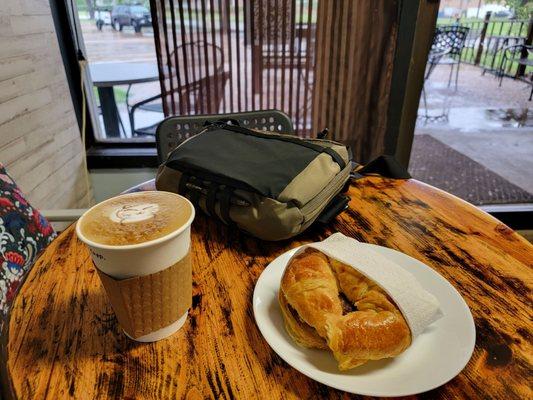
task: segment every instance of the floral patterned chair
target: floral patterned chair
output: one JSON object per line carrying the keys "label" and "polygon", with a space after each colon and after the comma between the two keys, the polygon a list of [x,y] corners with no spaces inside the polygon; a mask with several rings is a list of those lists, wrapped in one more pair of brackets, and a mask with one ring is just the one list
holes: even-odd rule
{"label": "floral patterned chair", "polygon": [[27,201],[16,184],[7,173],[4,167],[0,162],[0,331],[2,329],[15,295],[23,280],[31,268],[38,254],[55,238],[56,234],[47,219],[43,217],[41,213],[32,207]]}

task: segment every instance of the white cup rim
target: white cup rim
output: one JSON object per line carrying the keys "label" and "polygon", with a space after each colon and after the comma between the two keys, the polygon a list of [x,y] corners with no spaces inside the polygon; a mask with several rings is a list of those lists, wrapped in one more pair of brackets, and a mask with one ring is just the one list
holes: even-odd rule
{"label": "white cup rim", "polygon": [[[114,250],[126,250],[139,249],[155,245],[164,242],[177,236],[189,228],[193,221],[195,216],[195,209],[192,203],[185,197],[172,192],[162,191],[143,191],[141,192],[135,192],[118,195],[103,201],[86,210],[78,220],[76,224],[76,234],[81,241],[90,246],[96,248]],[[81,222],[86,215],[96,207],[120,197],[127,197],[144,194],[150,192],[154,192],[171,194],[185,201],[189,206],[191,210],[191,214],[186,223],[176,230],[171,232],[168,234],[158,238],[148,241],[135,244],[121,245],[111,245],[94,242],[83,235],[81,231]]]}

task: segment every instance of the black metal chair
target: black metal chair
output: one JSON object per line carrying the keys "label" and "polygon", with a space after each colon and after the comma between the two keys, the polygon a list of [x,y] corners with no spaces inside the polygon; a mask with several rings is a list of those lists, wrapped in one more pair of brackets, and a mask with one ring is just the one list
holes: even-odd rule
{"label": "black metal chair", "polygon": [[[448,82],[448,86],[450,86],[452,79],[454,68],[455,70],[455,90],[457,90],[458,82],[458,77],[461,61],[461,53],[466,41],[470,28],[458,25],[448,25],[437,27],[434,38],[429,59],[428,58],[429,70],[426,74],[428,78],[436,65],[450,65],[450,73]],[[431,55],[435,53],[435,57]]]}
{"label": "black metal chair", "polygon": [[471,49],[472,52],[479,46],[482,29],[473,29],[471,28],[466,36],[465,41],[464,48]]}
{"label": "black metal chair", "polygon": [[[422,89],[422,101],[423,99],[425,113],[424,116],[426,120],[433,119],[441,119],[447,120],[447,114],[443,119],[442,115],[435,118],[431,118],[428,113],[427,100],[426,92],[425,88],[426,82],[429,78],[434,70],[435,66],[438,65],[438,61],[444,56],[448,54],[448,50],[437,50],[431,49],[428,58],[428,62],[427,61],[424,77],[424,81]],[[429,61],[432,60],[432,62]]]}
{"label": "black metal chair", "polygon": [[167,118],[158,125],[156,133],[156,143],[159,163],[165,161],[169,152],[185,140],[200,131],[207,120],[213,122],[219,120],[232,119],[237,121],[242,126],[251,129],[256,129],[289,134],[294,134],[293,124],[289,116],[278,110],[263,110],[256,111],[233,113],[203,115],[175,116]]}
{"label": "black metal chair", "polygon": [[[201,41],[182,44],[170,54],[170,60],[172,67],[172,79],[176,82],[176,75],[180,76],[181,86],[173,88],[173,93],[177,94],[179,104],[176,111],[189,114],[208,113],[216,113],[224,95],[224,87],[230,76],[229,72],[223,72],[224,62],[222,49],[216,45]],[[135,112],[141,110],[159,113],[163,113],[163,106],[162,101],[156,101],[162,99],[161,93],[133,104],[129,104],[129,86],[126,100],[132,135],[155,135],[158,123],[147,127],[135,128]],[[205,57],[207,51],[207,56],[217,60],[217,64],[209,66],[209,61]]]}
{"label": "black metal chair", "polygon": [[[218,112],[224,93],[224,88],[230,76],[230,72],[221,72],[217,77],[211,76],[202,79],[174,89],[173,92],[177,94],[178,104],[182,104],[183,111],[188,114],[197,114],[203,111],[214,114]],[[132,106],[129,112],[130,122],[133,135],[155,135],[159,122],[150,126],[141,128],[135,128],[135,113],[137,109],[154,101],[163,98],[160,94],[144,100]],[[162,103],[159,103],[161,108],[162,113]],[[211,92],[211,96],[207,95]],[[219,96],[215,95],[219,92]],[[179,111],[180,107],[176,110]]]}
{"label": "black metal chair", "polygon": [[[513,63],[517,63],[518,66],[533,67],[533,45],[517,44],[506,47],[502,50],[502,58],[498,72],[499,79],[499,86],[501,87],[503,79],[506,74],[506,69],[509,70]],[[530,102],[533,97],[533,73],[529,82],[528,82],[531,86],[531,90],[529,98]]]}

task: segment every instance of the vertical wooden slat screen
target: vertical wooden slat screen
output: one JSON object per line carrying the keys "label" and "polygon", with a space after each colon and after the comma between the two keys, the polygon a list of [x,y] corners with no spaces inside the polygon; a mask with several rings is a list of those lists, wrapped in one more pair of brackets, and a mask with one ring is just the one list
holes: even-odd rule
{"label": "vertical wooden slat screen", "polygon": [[317,128],[327,126],[333,134],[335,138],[350,145],[356,160],[365,162],[383,152],[389,102],[389,95],[397,32],[397,24],[398,6],[397,1],[387,0],[357,1],[347,0],[320,1],[317,25],[317,57],[315,69],[315,86],[313,103],[313,126]]}
{"label": "vertical wooden slat screen", "polygon": [[292,117],[297,134],[310,137],[327,126],[335,139],[351,144],[356,160],[365,161],[383,151],[390,82],[397,32],[398,0],[151,0],[156,46],[165,115],[174,115],[222,113],[274,108],[282,110]]}

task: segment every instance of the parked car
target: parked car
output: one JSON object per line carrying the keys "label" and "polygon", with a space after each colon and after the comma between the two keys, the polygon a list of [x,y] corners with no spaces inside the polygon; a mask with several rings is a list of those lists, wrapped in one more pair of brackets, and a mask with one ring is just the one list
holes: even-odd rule
{"label": "parked car", "polygon": [[111,13],[112,25],[115,30],[122,31],[124,26],[132,26],[137,33],[140,32],[142,27],[147,26],[152,26],[151,16],[150,12],[146,7],[139,5],[119,5],[114,7]]}

